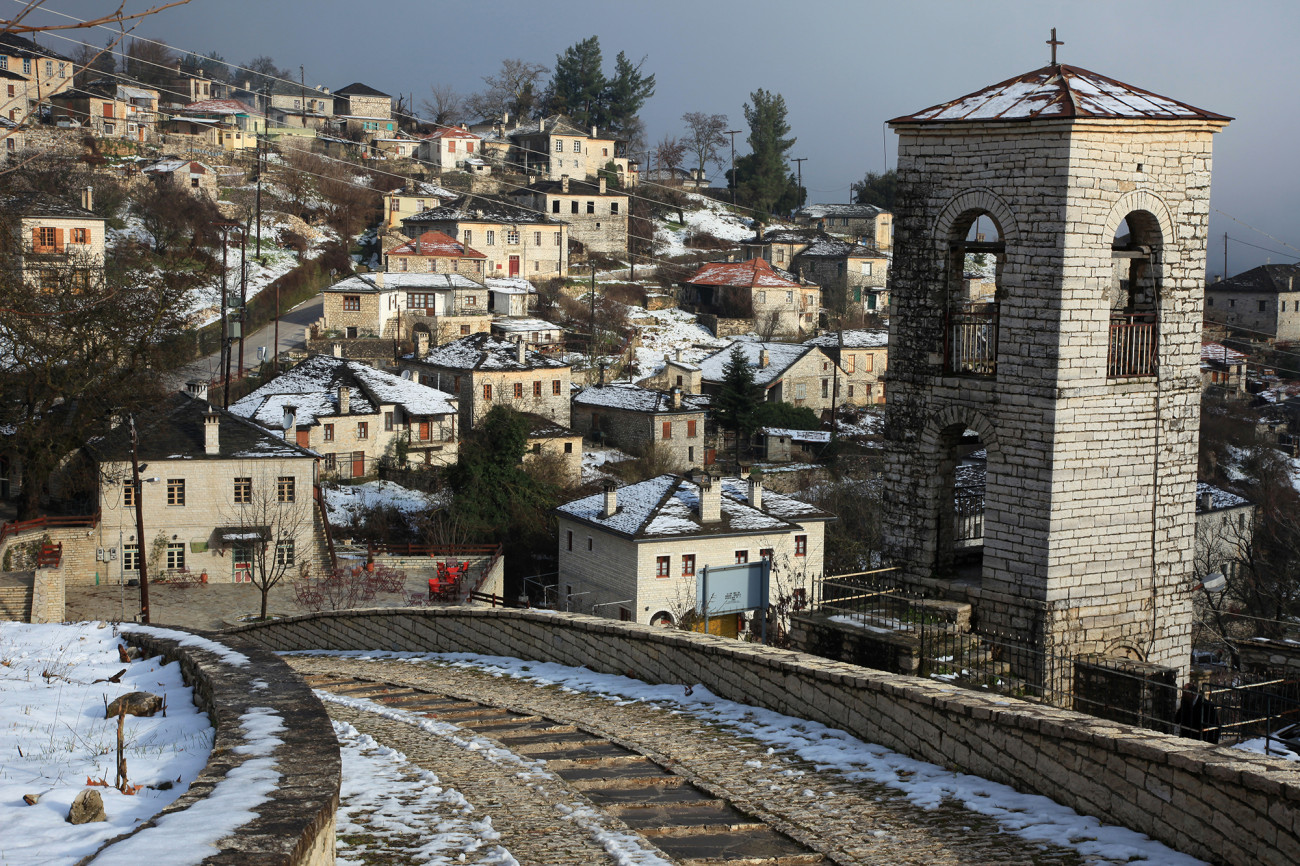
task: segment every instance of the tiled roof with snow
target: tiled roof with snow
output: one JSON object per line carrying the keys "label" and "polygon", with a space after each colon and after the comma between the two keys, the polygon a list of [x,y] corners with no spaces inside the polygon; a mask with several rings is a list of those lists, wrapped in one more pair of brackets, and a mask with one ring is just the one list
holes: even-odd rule
{"label": "tiled roof with snow", "polygon": [[764,259],[756,258],[743,262],[729,262],[705,263],[686,283],[697,285],[745,287],[758,288],[801,288],[801,284],[778,273]]}
{"label": "tiled roof with snow", "polygon": [[349,415],[375,415],[382,405],[398,405],[411,416],[448,415],[457,411],[453,396],[435,389],[373,368],[360,362],[330,356],[319,355],[308,358],[291,370],[277,377],[231,406],[230,411],[271,429],[280,429],[286,407],[294,406],[297,425],[316,424],[318,419],[340,416],[338,390],[341,385],[350,388]]}
{"label": "tiled roof with snow", "polygon": [[1197,120],[1226,121],[1230,119],[1077,67],[1062,65],[1050,65],[990,86],[954,100],[905,116],[892,119],[890,123],[930,123],[964,121],[1019,121],[1037,119],[1083,118],[1124,118],[1158,120]]}
{"label": "tiled roof with snow", "polygon": [[647,389],[624,382],[602,387],[586,387],[572,398],[575,405],[615,409],[636,412],[659,414],[678,412],[703,412],[707,407],[708,401],[697,395],[680,394],[678,408],[670,408],[670,392]]}
{"label": "tiled roof with snow", "polygon": [[[1253,502],[1245,498],[1207,483],[1198,481],[1197,486],[1196,513],[1200,514],[1245,506],[1254,506]],[[1207,493],[1211,499],[1210,508],[1206,510],[1204,501]]]}
{"label": "tiled roof with snow", "polygon": [[452,203],[425,210],[403,219],[402,223],[473,222],[487,222],[533,224],[563,224],[563,221],[554,219],[548,215],[513,203],[479,196],[456,203]]}
{"label": "tiled roof with snow", "polygon": [[[852,329],[843,331],[843,348],[885,348],[888,344],[888,329],[879,329]],[[838,332],[829,332],[806,340],[802,345],[826,348],[838,348],[840,344]]]}
{"label": "tiled roof with snow", "polygon": [[182,170],[190,170],[190,165],[198,165],[208,172],[212,171],[211,167],[199,162],[190,160],[173,158],[165,158],[151,164],[141,170],[146,173],[171,173]]}
{"label": "tiled roof with snow", "polygon": [[785,437],[795,441],[818,443],[829,443],[831,438],[831,431],[816,431],[798,430],[786,428],[765,427],[760,430],[764,435],[771,436]]}
{"label": "tiled roof with snow", "polygon": [[1236,351],[1216,342],[1203,341],[1201,352],[1201,364],[1216,363],[1227,365],[1236,365],[1245,364],[1248,360],[1246,355]]}
{"label": "tiled roof with snow", "polygon": [[790,497],[764,490],[762,510],[748,506],[748,484],[740,478],[724,478],[713,482],[720,485],[720,520],[703,524],[699,518],[699,486],[687,478],[667,474],[617,489],[617,513],[607,518],[602,517],[604,494],[600,493],[564,504],[556,508],[558,512],[630,538],[645,539],[715,535],[742,535],[797,531],[801,523],[833,519],[833,515]]}
{"label": "tiled roof with snow", "polygon": [[486,259],[486,255],[466,246],[443,232],[437,231],[425,231],[416,239],[408,241],[388,251],[386,255],[411,256],[455,257]]}
{"label": "tiled roof with snow", "polygon": [[836,258],[842,257],[886,259],[887,255],[875,248],[841,239],[833,238],[825,238],[817,241],[797,254],[801,257]]}
{"label": "tiled roof with snow", "polygon": [[421,138],[425,140],[444,139],[473,139],[477,140],[483,137],[468,130],[457,127],[448,127],[440,129]]}
{"label": "tiled roof with snow", "polygon": [[890,213],[886,209],[870,204],[857,204],[819,203],[805,205],[795,211],[796,216],[818,219],[825,218],[843,218],[866,219],[873,218],[883,213]]}
{"label": "tiled roof with snow", "polygon": [[502,317],[493,319],[490,327],[508,333],[546,331],[558,331],[562,330],[561,326],[542,319],[530,317]]}
{"label": "tiled roof with snow", "polygon": [[[766,386],[772,385],[797,361],[814,348],[806,345],[746,340],[738,340],[700,361],[702,380],[710,382],[721,382],[725,377],[725,368],[730,360],[733,349],[738,346],[753,371],[755,384]],[[766,366],[761,365],[763,349],[768,351],[768,362]]]}
{"label": "tiled roof with snow", "polygon": [[534,294],[536,290],[528,280],[518,277],[490,277],[485,280],[488,289],[509,294]]}
{"label": "tiled roof with snow", "polygon": [[501,339],[488,333],[477,333],[431,349],[426,356],[415,360],[430,366],[461,370],[508,371],[540,369],[568,369],[569,365],[559,360],[530,349],[525,349],[523,363],[517,361],[517,343]]}

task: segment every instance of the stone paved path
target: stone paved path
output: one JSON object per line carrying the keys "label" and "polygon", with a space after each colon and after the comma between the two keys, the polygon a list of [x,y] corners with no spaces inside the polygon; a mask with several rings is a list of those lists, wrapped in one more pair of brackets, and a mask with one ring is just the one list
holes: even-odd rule
{"label": "stone paved path", "polygon": [[[993,820],[951,803],[928,811],[911,804],[897,791],[875,783],[850,781],[833,772],[814,772],[812,766],[767,753],[767,746],[706,724],[688,715],[651,710],[634,704],[623,706],[600,697],[539,686],[516,679],[437,664],[356,660],[314,656],[285,656],[301,673],[354,677],[422,688],[434,693],[545,716],[593,732],[644,755],[716,797],[723,799],[837,863],[936,866],[943,864],[1097,864],[1109,861],[1085,858],[1070,849],[1033,843],[1003,831]],[[375,724],[349,715],[348,721],[382,741],[388,736],[403,738],[390,743],[459,788],[476,807],[489,808],[495,791],[510,803],[524,803],[538,792],[520,789],[495,765],[476,766],[473,753],[446,754],[422,750],[426,735],[399,723],[381,733],[362,726]],[[516,838],[536,840],[551,866],[607,862],[603,855],[593,858],[573,824],[559,822],[555,809],[511,808],[507,804],[494,814],[494,824],[503,834],[502,844],[524,863],[526,854],[505,838],[510,825],[517,821]],[[564,837],[578,847],[571,849],[558,847]]]}

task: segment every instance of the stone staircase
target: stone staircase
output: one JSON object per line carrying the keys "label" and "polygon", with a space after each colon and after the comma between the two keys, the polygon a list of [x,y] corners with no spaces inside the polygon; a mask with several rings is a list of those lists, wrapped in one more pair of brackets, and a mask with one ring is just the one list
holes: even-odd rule
{"label": "stone staircase", "polygon": [[0,575],[0,620],[26,623],[31,621],[33,597],[34,577],[31,573]]}

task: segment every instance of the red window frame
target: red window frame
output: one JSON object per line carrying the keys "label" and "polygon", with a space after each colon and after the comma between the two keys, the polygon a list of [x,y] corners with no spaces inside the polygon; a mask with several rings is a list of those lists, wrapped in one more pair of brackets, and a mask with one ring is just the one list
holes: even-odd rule
{"label": "red window frame", "polygon": [[748,550],[737,550],[735,553],[735,564],[746,564],[749,560],[749,554]]}
{"label": "red window frame", "polygon": [[807,535],[795,535],[795,556],[801,557],[807,554]]}
{"label": "red window frame", "polygon": [[686,424],[687,428],[687,434],[688,438],[694,438],[697,434],[697,422],[694,420],[687,420]]}
{"label": "red window frame", "polygon": [[672,421],[666,421],[662,423],[662,439],[669,440],[672,438]]}
{"label": "red window frame", "polygon": [[656,556],[656,577],[665,578],[670,576],[671,560],[671,556]]}
{"label": "red window frame", "polygon": [[687,554],[682,556],[682,576],[688,577],[696,575],[696,556],[693,554]]}
{"label": "red window frame", "polygon": [[553,395],[561,395],[561,380],[556,379],[553,380],[552,391]]}
{"label": "red window frame", "polygon": [[514,385],[514,399],[522,399],[524,395],[523,388],[523,383],[517,381]]}

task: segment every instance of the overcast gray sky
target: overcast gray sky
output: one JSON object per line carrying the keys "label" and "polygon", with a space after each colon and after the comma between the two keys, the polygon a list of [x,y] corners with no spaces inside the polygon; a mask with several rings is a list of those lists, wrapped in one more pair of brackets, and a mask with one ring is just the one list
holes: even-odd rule
{"label": "overcast gray sky", "polygon": [[[1208,271],[1223,272],[1223,233],[1229,234],[1229,272],[1299,257],[1300,227],[1300,176],[1296,164],[1300,5],[1293,0],[1237,2],[1098,0],[1083,2],[939,2],[935,0],[805,0],[799,3],[725,0],[566,0],[560,3],[514,0],[467,4],[421,0],[195,0],[144,22],[136,33],[164,40],[178,49],[219,53],[234,63],[269,54],[282,67],[305,66],[307,82],[335,89],[358,80],[392,94],[414,93],[417,105],[432,83],[446,83],[467,92],[482,88],[481,78],[512,56],[553,66],[556,55],[581,38],[598,35],[608,68],[620,49],[634,58],[646,57],[645,70],[657,76],[657,92],[642,112],[650,141],[681,132],[681,113],[694,110],[728,114],[734,127],[744,129],[742,105],[757,87],[784,94],[796,143],[791,155],[805,157],[804,178],[811,201],[848,201],[850,182],[893,163],[894,134],[882,134],[884,120],[935,104],[1047,64],[1050,27],[1065,41],[1058,59],[1236,119],[1215,141],[1212,206],[1279,239],[1274,241],[1216,212],[1212,214]],[[83,17],[112,12],[116,0],[47,0],[47,8]],[[46,37],[46,44],[70,54],[75,45]],[[127,0],[127,10],[138,11],[156,3]],[[12,13],[21,7],[17,0],[0,0]]]}

